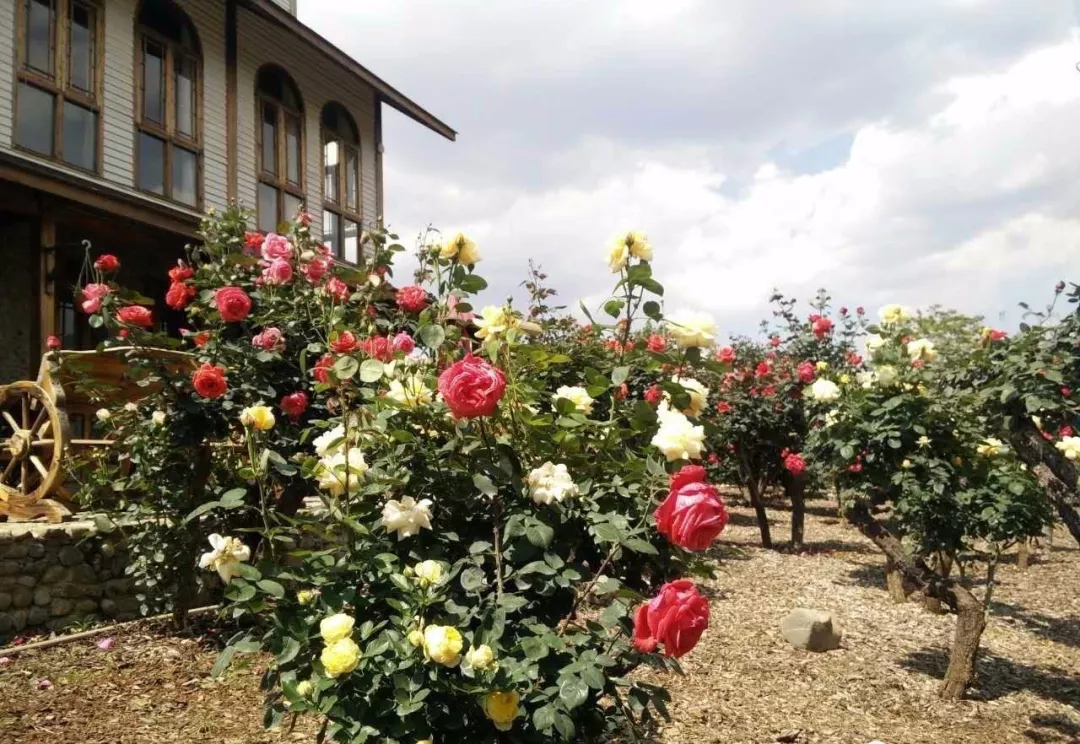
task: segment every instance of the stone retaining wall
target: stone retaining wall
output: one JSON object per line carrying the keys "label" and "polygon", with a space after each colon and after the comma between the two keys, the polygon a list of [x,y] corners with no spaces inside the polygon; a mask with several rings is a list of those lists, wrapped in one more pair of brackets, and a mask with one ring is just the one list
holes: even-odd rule
{"label": "stone retaining wall", "polygon": [[75,624],[106,619],[125,620],[139,617],[139,605],[132,580],[123,574],[127,563],[125,552],[108,537],[97,535],[91,522],[59,525],[18,524],[0,524],[0,645],[22,632],[59,630]]}

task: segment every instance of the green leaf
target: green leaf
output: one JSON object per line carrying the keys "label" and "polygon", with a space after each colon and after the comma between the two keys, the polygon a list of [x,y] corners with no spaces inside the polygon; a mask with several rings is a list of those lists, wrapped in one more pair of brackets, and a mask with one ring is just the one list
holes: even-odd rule
{"label": "green leaf", "polygon": [[187,524],[216,508],[220,507],[221,503],[218,501],[211,501],[202,504],[197,507],[184,518],[183,524]]}
{"label": "green leaf", "polygon": [[460,582],[463,589],[468,592],[478,592],[486,585],[486,578],[483,570],[477,567],[470,567],[461,572],[460,578]]}
{"label": "green leaf", "polygon": [[536,729],[544,733],[549,732],[554,726],[555,722],[556,710],[554,706],[550,705],[546,705],[535,710],[533,714],[533,724]]}
{"label": "green leaf", "polygon": [[567,709],[571,710],[583,704],[588,698],[589,693],[588,686],[580,677],[574,676],[567,676],[559,683],[559,697]]}
{"label": "green leaf", "polygon": [[244,505],[247,491],[243,488],[234,488],[222,495],[220,502],[221,507],[227,509],[237,508]]}
{"label": "green leaf", "polygon": [[279,583],[269,579],[264,579],[257,582],[257,586],[265,592],[279,599],[284,598],[285,594],[285,588]]}
{"label": "green leaf", "polygon": [[521,640],[520,644],[523,652],[527,658],[534,660],[539,660],[547,657],[551,648],[540,639],[535,637],[526,637]]}
{"label": "green leaf", "polygon": [[211,677],[216,679],[222,676],[229,666],[236,652],[235,646],[226,646],[219,655],[211,671]]}
{"label": "green leaf", "polygon": [[618,542],[622,539],[622,534],[618,528],[611,524],[605,522],[594,525],[592,529],[598,541],[611,543]]}
{"label": "green leaf", "polygon": [[606,685],[606,677],[599,668],[590,666],[580,670],[581,679],[590,687],[597,690],[602,690]]}
{"label": "green leaf", "polygon": [[481,473],[476,473],[473,477],[474,484],[479,491],[486,496],[493,497],[498,494],[498,489],[491,480],[485,475]]}
{"label": "green leaf", "polygon": [[417,338],[422,345],[432,350],[436,350],[441,347],[445,340],[446,334],[442,326],[436,325],[426,325],[420,327],[417,331]]}
{"label": "green leaf", "polygon": [[660,305],[657,301],[646,301],[643,306],[643,311],[646,316],[655,321],[661,321],[663,317]]}
{"label": "green leaf", "polygon": [[559,732],[565,741],[573,741],[576,728],[572,719],[564,713],[557,711],[555,717],[555,727]]}
{"label": "green leaf", "polygon": [[361,381],[365,383],[371,383],[376,382],[381,379],[384,373],[384,367],[383,363],[375,359],[366,359],[359,367]]}
{"label": "green leaf", "polygon": [[359,368],[359,364],[355,358],[351,356],[342,356],[337,359],[333,366],[334,375],[341,380],[348,380],[355,376]]}
{"label": "green leaf", "polygon": [[464,291],[470,293],[476,293],[482,291],[487,288],[488,284],[481,276],[474,274],[466,274],[457,282],[457,286]]}
{"label": "green leaf", "polygon": [[552,528],[538,520],[533,520],[525,527],[525,535],[528,541],[536,547],[545,548],[550,544],[554,537],[554,531]]}
{"label": "green leaf", "polygon": [[616,368],[612,371],[611,380],[613,386],[617,387],[627,380],[630,370],[629,366],[621,366]]}
{"label": "green leaf", "polygon": [[282,651],[278,655],[277,660],[279,664],[285,664],[295,659],[300,650],[301,646],[299,642],[294,638],[290,637],[286,637]]}
{"label": "green leaf", "polygon": [[557,572],[544,561],[534,561],[527,564],[517,571],[519,575],[525,575],[533,573],[536,573],[547,576],[554,576]]}
{"label": "green leaf", "polygon": [[652,555],[658,555],[658,549],[647,541],[639,538],[631,538],[620,542],[624,547],[634,552]]}
{"label": "green leaf", "polygon": [[621,313],[624,306],[624,301],[617,299],[610,299],[602,306],[605,313],[614,318],[618,318]]}

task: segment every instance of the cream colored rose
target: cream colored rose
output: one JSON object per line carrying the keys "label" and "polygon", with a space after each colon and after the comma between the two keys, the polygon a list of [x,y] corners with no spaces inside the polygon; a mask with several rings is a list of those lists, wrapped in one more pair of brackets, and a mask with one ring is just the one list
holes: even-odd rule
{"label": "cream colored rose", "polygon": [[339,450],[333,454],[322,458],[315,467],[314,473],[318,481],[319,488],[334,496],[341,496],[347,491],[351,494],[355,494],[360,490],[364,476],[369,468],[360,449],[354,447],[343,451]]}
{"label": "cream colored rose", "polygon": [[511,313],[504,306],[485,306],[480,312],[479,316],[474,319],[474,323],[478,329],[476,334],[478,338],[485,339],[492,337],[499,337],[512,327],[514,318]]}
{"label": "cream colored rose", "polygon": [[532,470],[526,478],[530,496],[534,502],[540,505],[549,505],[553,503],[560,503],[564,500],[578,495],[579,491],[578,487],[573,481],[565,464],[557,464],[547,461],[541,466]]}
{"label": "cream colored rose", "polygon": [[564,399],[571,401],[574,405],[578,412],[588,415],[593,411],[594,400],[588,393],[584,387],[576,386],[560,386],[553,397],[555,400]]}
{"label": "cream colored rose", "polygon": [[840,397],[841,393],[839,386],[830,380],[823,378],[819,378],[803,393],[809,398],[817,402],[831,402],[836,400]]}
{"label": "cream colored rose", "polygon": [[1062,452],[1063,456],[1069,460],[1077,460],[1080,456],[1080,437],[1074,436],[1067,436],[1062,438],[1059,442],[1055,443],[1055,448]]}
{"label": "cream colored rose", "polygon": [[336,678],[349,673],[355,669],[359,662],[360,650],[358,645],[350,638],[342,638],[326,646],[321,653],[320,659],[327,675],[331,678]]}
{"label": "cream colored rose", "polygon": [[679,384],[685,390],[689,397],[689,407],[681,411],[686,415],[691,416],[699,416],[706,406],[709,390],[698,380],[691,378],[681,378],[676,376],[672,378],[672,382]]}
{"label": "cream colored rose", "polygon": [[612,273],[618,273],[624,269],[628,263],[630,255],[629,249],[624,240],[620,238],[612,243],[609,249],[607,262]]}
{"label": "cream colored rose", "polygon": [[110,410],[103,408],[97,410],[95,415],[98,420],[102,422],[106,422],[110,420],[112,416]]}
{"label": "cream colored rose", "polygon": [[899,323],[911,317],[910,311],[907,307],[897,304],[889,304],[879,308],[878,315],[881,323],[885,325],[891,325]]}
{"label": "cream colored rose", "polygon": [[433,400],[433,392],[426,384],[422,375],[408,375],[402,380],[391,380],[386,396],[410,409],[415,409],[431,404]]}
{"label": "cream colored rose", "polygon": [[683,348],[706,347],[714,345],[716,338],[716,324],[712,317],[706,313],[694,312],[686,312],[670,316],[667,320],[668,331],[677,344]]}
{"label": "cream colored rose", "polygon": [[382,512],[383,525],[387,532],[396,532],[399,540],[418,534],[421,529],[431,529],[431,511],[432,501],[428,499],[417,501],[411,497],[404,497],[400,500],[389,500],[384,506]]}
{"label": "cream colored rose", "polygon": [[437,583],[444,577],[444,569],[440,562],[432,560],[425,560],[415,565],[414,572],[421,586],[424,587]]}
{"label": "cream colored rose", "polygon": [[320,593],[316,590],[302,590],[297,593],[297,601],[302,606],[308,606],[314,603]]}
{"label": "cream colored rose", "polygon": [[418,629],[414,629],[408,633],[407,638],[408,642],[413,646],[418,648],[423,646],[424,642],[424,635],[422,631]]}
{"label": "cream colored rose", "polygon": [[895,367],[890,365],[883,365],[876,368],[875,375],[875,383],[884,387],[889,387],[896,383],[898,377],[898,373]]}
{"label": "cream colored rose", "polygon": [[671,410],[663,402],[658,410],[659,429],[652,439],[651,444],[659,449],[665,456],[668,462],[684,459],[700,459],[703,451],[705,434],[703,426],[694,426],[687,417],[680,412]]}
{"label": "cream colored rose", "polygon": [[457,629],[449,626],[429,625],[424,630],[424,649],[426,657],[444,666],[453,667],[457,666],[461,660],[461,651],[463,647],[463,638]]}
{"label": "cream colored rose", "polygon": [[350,637],[353,631],[355,621],[353,617],[343,613],[339,613],[324,618],[320,623],[320,634],[324,641],[329,644],[341,639]]}
{"label": "cream colored rose", "polygon": [[472,265],[479,262],[481,258],[476,244],[462,233],[459,232],[441,245],[439,253],[440,257],[449,259],[456,258],[461,264],[468,265]]}
{"label": "cream colored rose", "polygon": [[487,670],[496,666],[494,652],[489,646],[483,644],[469,650],[465,655],[461,665],[461,670],[464,675],[470,678],[474,676],[476,672],[482,672]]}
{"label": "cream colored rose", "polygon": [[162,426],[166,422],[167,416],[166,412],[159,410],[152,412],[151,419],[155,426]]}
{"label": "cream colored rose", "polygon": [[250,560],[250,549],[237,538],[212,534],[208,538],[212,550],[200,556],[199,568],[216,570],[224,583],[228,583],[235,576],[240,575],[239,564]]}
{"label": "cream colored rose", "polygon": [[872,355],[876,351],[882,347],[886,342],[884,338],[877,334],[868,334],[864,340],[864,346],[867,352]]}
{"label": "cream colored rose", "polygon": [[303,680],[296,685],[295,691],[298,696],[304,698],[310,697],[315,688],[313,683],[309,680]]}
{"label": "cream colored rose", "polygon": [[1000,439],[989,437],[983,440],[976,448],[976,452],[981,455],[989,457],[994,457],[999,455],[1004,451],[1005,447],[1004,443]]}
{"label": "cream colored rose", "polygon": [[913,360],[932,361],[938,356],[933,342],[927,339],[919,339],[908,342],[907,347],[908,356]]}

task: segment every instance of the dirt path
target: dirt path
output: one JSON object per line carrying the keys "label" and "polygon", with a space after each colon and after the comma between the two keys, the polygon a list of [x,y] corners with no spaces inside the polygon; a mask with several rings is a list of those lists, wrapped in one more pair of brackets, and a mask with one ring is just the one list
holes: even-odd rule
{"label": "dirt path", "polygon": [[[1003,567],[979,668],[980,680],[972,700],[950,705],[935,698],[953,622],[950,616],[933,616],[914,604],[892,605],[884,591],[880,557],[871,544],[830,516],[828,504],[812,503],[807,528],[809,555],[795,556],[755,548],[756,532],[748,510],[737,509],[718,553],[722,560],[717,579],[707,586],[713,596],[711,629],[684,662],[687,677],[665,679],[672,692],[672,722],[658,731],[655,742],[665,744],[764,744],[777,741],[804,744],[866,744],[876,739],[885,744],[1061,744],[1080,741],[1080,551],[1061,532],[1052,552],[1022,575],[1012,563]],[[250,657],[239,660],[221,682],[207,678],[216,654],[196,639],[164,638],[137,628],[116,637],[111,650],[98,649],[95,639],[16,656],[0,667],[0,741],[23,744],[79,742],[83,744],[238,744],[314,741],[315,723],[302,720],[293,731],[263,732],[258,680],[263,668]],[[845,635],[842,649],[824,655],[791,649],[778,633],[779,620],[795,605],[824,609],[837,613]],[[786,513],[773,510],[775,537],[787,533]]]}

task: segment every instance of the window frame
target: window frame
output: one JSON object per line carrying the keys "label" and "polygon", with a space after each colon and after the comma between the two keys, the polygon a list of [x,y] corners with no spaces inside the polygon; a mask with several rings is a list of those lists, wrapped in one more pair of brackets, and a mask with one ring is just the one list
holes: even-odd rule
{"label": "window frame", "polygon": [[[259,186],[265,185],[274,188],[278,218],[274,227],[296,216],[286,214],[286,200],[289,195],[300,202],[301,210],[305,208],[307,200],[306,191],[306,123],[303,97],[293,78],[280,66],[269,64],[258,69],[255,75],[255,115],[256,185],[256,224],[262,226],[261,201],[258,195]],[[260,77],[268,71],[282,76],[282,83],[291,87],[300,105],[299,110],[286,106],[285,102],[263,92],[260,88]],[[263,160],[264,144],[263,134],[264,124],[264,112],[267,105],[275,108],[275,140],[274,147],[276,171],[271,172],[265,169]],[[292,118],[298,123],[298,184],[290,182],[288,176],[288,144],[287,123]]]}
{"label": "window frame", "polygon": [[[16,0],[16,64],[12,114],[12,146],[16,150],[81,172],[99,176],[103,173],[103,142],[104,136],[103,95],[105,28],[105,6],[103,0],[49,0],[52,13],[49,30],[50,56],[54,72],[50,75],[28,66],[28,6],[34,0]],[[18,140],[19,91],[25,84],[53,97],[51,154],[47,154],[21,144]],[[94,158],[95,168],[90,169],[63,159],[63,120],[64,104],[68,102],[92,112],[96,120]],[[86,91],[73,85],[70,78],[71,60],[71,14],[74,6],[85,6],[93,11],[93,46],[91,54],[92,91]]]}
{"label": "window frame", "polygon": [[[320,157],[322,177],[323,197],[322,201],[323,213],[330,212],[337,217],[337,233],[334,237],[334,257],[346,263],[353,263],[345,257],[344,237],[346,220],[357,225],[357,248],[356,265],[363,264],[363,252],[360,244],[363,227],[363,183],[362,138],[355,119],[345,106],[335,101],[326,103],[320,115],[320,138],[321,146]],[[330,142],[337,142],[339,149],[339,164],[337,176],[337,200],[331,199],[326,187],[327,147]],[[325,118],[328,109],[336,109],[339,116],[344,115],[348,126],[355,135],[355,142],[347,142],[339,129],[333,130],[326,127]],[[347,166],[350,153],[355,156],[356,204],[353,210],[348,203],[348,180],[349,170]],[[326,214],[319,214],[324,226]]]}
{"label": "window frame", "polygon": [[[134,68],[135,105],[133,115],[135,150],[133,177],[133,187],[141,193],[165,200],[190,210],[202,211],[204,204],[204,120],[204,68],[201,42],[194,24],[181,7],[174,2],[175,9],[185,16],[194,40],[194,48],[190,48],[142,24],[140,18],[144,3],[140,3],[135,15]],[[162,84],[164,123],[159,123],[147,118],[144,111],[146,47],[148,40],[164,48]],[[176,118],[176,95],[175,72],[177,58],[194,60],[194,76],[192,114],[194,131],[189,137],[178,130]],[[144,134],[163,142],[163,194],[140,187],[140,176],[142,153],[140,138]],[[191,204],[173,197],[175,150],[178,148],[193,153],[196,159],[195,178],[195,203]]]}

